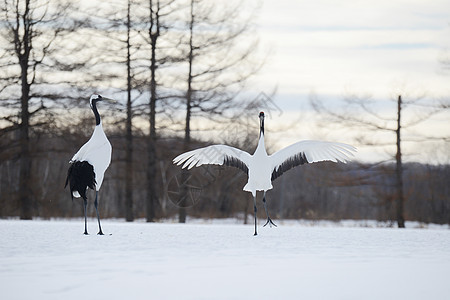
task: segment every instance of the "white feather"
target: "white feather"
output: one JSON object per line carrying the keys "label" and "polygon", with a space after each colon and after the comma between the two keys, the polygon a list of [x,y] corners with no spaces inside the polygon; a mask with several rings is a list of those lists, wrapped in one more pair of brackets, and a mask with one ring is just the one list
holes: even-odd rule
{"label": "white feather", "polygon": [[298,142],[276,152],[269,157],[271,162],[272,171],[277,171],[278,169],[283,163],[299,154],[304,154],[304,155],[309,163],[323,161],[342,162],[346,163],[356,150],[353,146],[341,143],[321,141],[306,140]]}
{"label": "white feather", "polygon": [[214,145],[202,148],[201,148],[184,153],[180,155],[173,159],[173,163],[179,165],[183,164],[182,168],[192,169],[190,168],[200,166],[204,164],[209,164],[222,165],[227,157],[231,157],[238,160],[242,161],[248,168],[251,155],[248,153],[239,149],[230,146],[224,145]]}
{"label": "white feather", "polygon": [[106,170],[110,164],[111,160],[112,147],[103,130],[101,122],[100,124],[96,126],[92,135],[88,142],[85,143],[73,157],[71,161],[86,161],[90,163],[94,168],[95,177],[96,183],[96,190],[98,191],[101,187],[104,176]]}

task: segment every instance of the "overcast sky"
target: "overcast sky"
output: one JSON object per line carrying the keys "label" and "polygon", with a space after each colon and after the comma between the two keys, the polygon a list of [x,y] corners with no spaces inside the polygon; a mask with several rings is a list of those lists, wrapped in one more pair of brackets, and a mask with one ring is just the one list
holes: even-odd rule
{"label": "overcast sky", "polygon": [[[385,99],[391,97],[406,87],[414,92],[425,93],[430,97],[448,97],[450,93],[450,74],[444,74],[439,61],[446,53],[450,53],[450,0],[407,0],[346,1],[324,0],[264,0],[257,22],[261,46],[264,50],[270,52],[264,68],[255,80],[256,87],[269,93],[271,87],[278,86],[276,101],[284,111],[284,116],[273,116],[273,122],[282,122],[287,115],[306,107],[308,95],[313,92],[326,99],[340,99],[347,93],[353,93],[369,95],[376,99]],[[289,137],[281,145],[294,141],[298,135],[294,132],[289,132]],[[442,125],[450,128],[447,118]],[[310,133],[315,130],[308,128]]]}
{"label": "overcast sky", "polygon": [[359,1],[355,0],[347,1],[321,0],[312,1],[300,0],[265,0],[257,22],[262,46],[272,52],[261,75],[261,82],[278,84],[280,94],[290,94],[309,93],[311,89],[324,94],[342,94],[345,89],[372,93],[377,96],[383,96],[387,94],[386,90],[398,82],[421,86],[437,95],[449,95],[449,77],[443,76],[438,61],[445,51],[450,49],[450,1],[432,0],[399,1],[393,0]]}

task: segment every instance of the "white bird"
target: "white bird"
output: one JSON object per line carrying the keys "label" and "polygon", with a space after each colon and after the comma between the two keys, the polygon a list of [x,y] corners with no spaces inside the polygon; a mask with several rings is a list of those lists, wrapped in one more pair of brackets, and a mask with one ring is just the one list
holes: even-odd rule
{"label": "white bird", "polygon": [[111,161],[112,147],[103,130],[101,119],[97,109],[97,102],[105,100],[115,102],[114,100],[103,97],[94,93],[90,98],[90,106],[95,116],[96,124],[94,131],[91,137],[79,150],[71,159],[66,180],[65,188],[69,182],[71,197],[82,197],[84,201],[85,225],[85,230],[84,234],[87,235],[87,198],[86,194],[88,187],[96,191],[96,194],[94,203],[97,215],[99,230],[98,234],[103,235],[100,223],[100,219],[98,209],[98,194],[104,178],[104,174]]}
{"label": "white bird", "polygon": [[258,145],[253,155],[239,149],[225,145],[214,145],[186,152],[173,159],[173,163],[188,169],[206,164],[225,165],[239,168],[248,175],[248,181],[242,190],[252,192],[254,203],[255,235],[257,235],[257,222],[256,191],[264,191],[263,202],[267,217],[267,221],[264,226],[268,224],[276,226],[269,216],[266,204],[265,195],[266,191],[272,189],[272,181],[279,177],[285,172],[294,167],[302,164],[322,161],[345,162],[357,151],[353,146],[341,143],[309,140],[298,142],[278,151],[271,155],[267,154],[264,142],[264,113],[260,112],[259,116],[260,122],[260,133]]}

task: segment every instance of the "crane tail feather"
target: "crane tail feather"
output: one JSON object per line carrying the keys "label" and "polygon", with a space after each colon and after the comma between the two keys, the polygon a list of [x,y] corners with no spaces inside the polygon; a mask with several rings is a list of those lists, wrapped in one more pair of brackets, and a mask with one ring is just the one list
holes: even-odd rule
{"label": "crane tail feather", "polygon": [[87,199],[86,192],[87,188],[95,189],[96,184],[95,175],[94,169],[92,165],[86,161],[74,161],[70,166],[68,170],[65,188],[69,184],[70,191],[72,199],[75,197],[80,196],[84,199]]}

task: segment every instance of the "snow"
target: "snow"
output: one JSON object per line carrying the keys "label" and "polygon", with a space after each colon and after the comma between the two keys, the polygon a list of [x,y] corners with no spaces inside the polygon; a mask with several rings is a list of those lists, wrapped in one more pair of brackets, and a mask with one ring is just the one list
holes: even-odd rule
{"label": "snow", "polygon": [[106,236],[96,236],[98,230],[95,218],[88,220],[89,237],[83,235],[83,220],[42,221],[0,220],[0,299],[264,299],[450,299],[450,231],[446,228],[414,229],[313,226],[307,226],[293,222],[278,222],[278,228],[259,227],[259,235],[254,238],[252,225],[209,223],[185,224],[150,223],[141,222],[127,223],[116,220],[105,220],[101,223]]}

